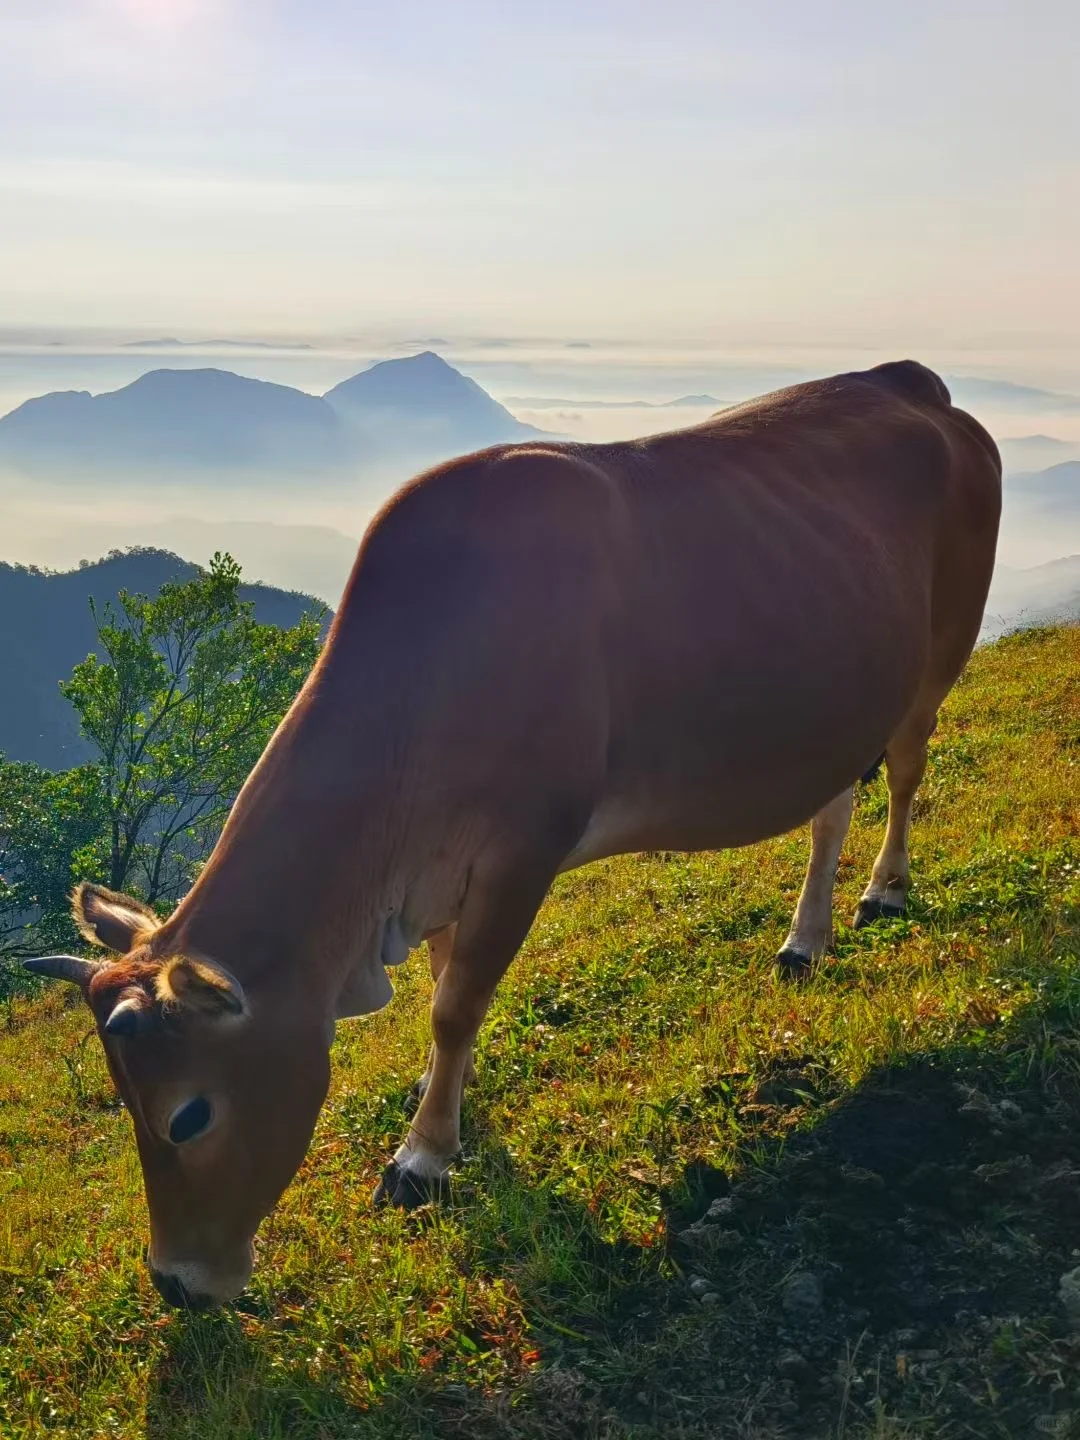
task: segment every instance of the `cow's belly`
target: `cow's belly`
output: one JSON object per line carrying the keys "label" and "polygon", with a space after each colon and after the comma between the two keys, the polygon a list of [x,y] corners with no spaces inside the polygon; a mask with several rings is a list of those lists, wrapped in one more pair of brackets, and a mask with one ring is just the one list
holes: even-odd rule
{"label": "cow's belly", "polygon": [[562,866],[566,870],[608,855],[649,850],[708,850],[751,844],[788,831],[804,823],[877,761],[913,702],[923,668],[913,653],[903,667],[882,666],[875,675],[869,665],[848,662],[832,670],[820,685],[765,685],[751,704],[733,707],[725,696],[715,707],[701,694],[687,724],[672,712],[667,720],[650,714],[647,741],[628,730],[624,752],[606,779],[581,838]]}
{"label": "cow's belly", "polygon": [[809,773],[796,784],[777,786],[764,774],[754,796],[748,795],[745,786],[703,787],[683,795],[651,793],[605,797],[594,809],[583,835],[560,869],[569,870],[607,856],[653,850],[695,851],[731,848],[750,844],[786,832],[806,822],[857,776],[854,771],[849,779],[821,781]]}

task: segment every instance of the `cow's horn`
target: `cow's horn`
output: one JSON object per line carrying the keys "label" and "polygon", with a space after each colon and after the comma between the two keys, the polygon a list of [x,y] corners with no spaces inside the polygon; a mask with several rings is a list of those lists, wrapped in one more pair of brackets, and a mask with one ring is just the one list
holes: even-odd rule
{"label": "cow's horn", "polygon": [[141,991],[119,1000],[103,1026],[106,1033],[112,1036],[134,1036],[150,1028],[152,1016],[152,1003],[146,993]]}
{"label": "cow's horn", "polygon": [[49,978],[65,980],[78,985],[85,990],[103,962],[67,955],[54,955],[23,960],[24,968],[38,975]]}

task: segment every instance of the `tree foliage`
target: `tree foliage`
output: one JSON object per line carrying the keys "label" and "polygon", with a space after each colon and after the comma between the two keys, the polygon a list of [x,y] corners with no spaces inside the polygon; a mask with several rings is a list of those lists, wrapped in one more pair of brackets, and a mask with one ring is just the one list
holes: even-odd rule
{"label": "tree foliage", "polygon": [[217,554],[208,568],[189,580],[165,585],[155,598],[121,591],[116,604],[94,609],[98,646],[61,686],[97,756],[91,763],[61,774],[0,760],[0,952],[15,953],[69,945],[74,939],[67,916],[67,895],[74,880],[86,877],[136,894],[164,909],[187,889],[213,845],[236,794],[312,666],[319,650],[325,609],[315,607],[290,629],[257,622],[251,604],[239,598],[240,568],[230,556]]}
{"label": "tree foliage", "polygon": [[96,748],[107,822],[107,882],[111,888],[136,890],[146,901],[175,900],[190,884],[195,866],[207,855],[237,792],[312,665],[320,644],[320,615],[311,613],[289,630],[255,621],[252,604],[239,600],[240,568],[229,556],[216,555],[208,570],[190,581],[166,585],[154,599],[121,591],[116,609],[108,604],[96,619],[102,655],[90,655],[61,687],[79,714],[81,730]]}
{"label": "tree foliage", "polygon": [[0,757],[0,954],[14,957],[70,949],[79,939],[69,913],[68,896],[78,877],[101,875],[104,856],[102,841],[105,812],[99,769],[91,764],[57,774],[35,765],[12,762]]}

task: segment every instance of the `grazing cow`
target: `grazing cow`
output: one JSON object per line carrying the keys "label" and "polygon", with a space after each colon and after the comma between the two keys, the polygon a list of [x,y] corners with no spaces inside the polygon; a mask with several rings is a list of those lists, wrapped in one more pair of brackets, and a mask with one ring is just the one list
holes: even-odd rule
{"label": "grazing cow", "polygon": [[743,846],[813,820],[810,865],[780,962],[797,972],[828,948],[834,874],[851,813],[854,782],[884,754],[891,797],[886,837],[858,911],[859,922],[902,911],[908,886],[907,829],[937,712],[974,646],[992,572],[1000,507],[1000,461],[992,440],[925,367],[902,361],[800,385],[725,411],[702,425],[629,443],[505,445],[440,466],[401,489],[369,527],[322,656],[238,797],[218,844],[190,893],[164,923],[137,901],[88,884],[76,890],[73,909],[83,934],[115,958],[49,957],[32,968],[79,983],[95,1015],[111,1071],[134,1122],[150,1210],[152,1276],[167,1301],[200,1306],[235,1296],[250,1278],[253,1236],[303,1159],[327,1089],[334,1020],[379,1009],[393,994],[386,970],[427,937],[434,975],[433,1046],[413,1122],[375,1194],[408,1206],[439,1188],[459,1147],[459,1106],[476,1036],[494,991],[558,872],[616,853]]}

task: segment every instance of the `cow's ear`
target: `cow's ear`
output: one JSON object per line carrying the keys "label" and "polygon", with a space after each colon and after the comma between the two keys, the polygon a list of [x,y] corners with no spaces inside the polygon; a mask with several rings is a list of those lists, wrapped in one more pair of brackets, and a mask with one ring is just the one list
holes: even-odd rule
{"label": "cow's ear", "polygon": [[163,964],[156,981],[157,998],[164,1005],[184,1013],[209,1018],[241,1017],[246,1011],[245,995],[238,981],[214,964],[181,955],[170,958]]}
{"label": "cow's ear", "polygon": [[111,891],[103,887],[83,882],[73,892],[71,903],[74,920],[82,935],[91,943],[125,954],[151,935],[161,923],[156,914],[141,902],[131,897]]}

